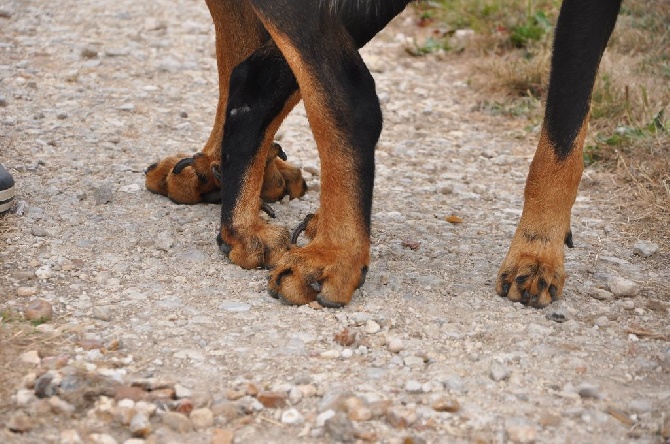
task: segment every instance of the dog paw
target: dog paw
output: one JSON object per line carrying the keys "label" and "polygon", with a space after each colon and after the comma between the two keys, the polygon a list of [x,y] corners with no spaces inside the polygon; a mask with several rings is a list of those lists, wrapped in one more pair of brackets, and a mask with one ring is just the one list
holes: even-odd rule
{"label": "dog paw", "polygon": [[[542,308],[561,298],[565,279],[563,241],[559,240],[550,241],[545,239],[529,240],[523,237],[515,237],[506,258],[503,263],[498,274],[496,286],[496,291],[500,296],[537,308]],[[571,246],[571,237],[568,233],[565,239],[565,243]]]}
{"label": "dog paw", "polygon": [[203,201],[208,202],[217,202],[220,198],[218,190],[220,185],[215,173],[219,165],[208,156],[203,153],[198,153],[192,156],[181,154],[171,156],[149,166],[145,171],[145,186],[149,191],[166,196],[176,203],[185,204],[195,204]]}
{"label": "dog paw", "polygon": [[268,283],[268,291],[270,295],[292,305],[302,305],[316,300],[323,306],[333,308],[341,307],[349,303],[355,290],[363,285],[368,268],[369,257],[367,253],[357,252],[353,249],[336,245],[329,245],[322,242],[315,241],[303,248],[294,246],[280,259],[275,268],[271,271]]}
{"label": "dog paw", "polygon": [[233,263],[245,269],[264,268],[273,268],[287,251],[290,244],[290,238],[288,230],[283,227],[271,225],[259,219],[257,222],[248,227],[240,228],[222,228],[217,237],[217,242],[222,253],[226,255]]}
{"label": "dog paw", "polygon": [[275,202],[281,200],[286,194],[291,199],[302,197],[307,192],[307,186],[300,169],[287,162],[287,158],[280,145],[273,142],[268,152],[262,190],[261,191],[261,198],[266,202]]}

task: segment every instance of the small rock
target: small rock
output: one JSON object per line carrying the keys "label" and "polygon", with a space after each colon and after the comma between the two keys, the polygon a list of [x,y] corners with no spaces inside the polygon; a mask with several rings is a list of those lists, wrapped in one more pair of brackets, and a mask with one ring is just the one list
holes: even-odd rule
{"label": "small rock", "polygon": [[260,391],[257,396],[258,401],[266,408],[281,408],[286,406],[287,394],[282,392],[266,391]]}
{"label": "small rock", "polygon": [[98,51],[94,49],[86,47],[82,49],[80,53],[81,57],[87,59],[91,59],[97,57],[98,53]]}
{"label": "small rock", "polygon": [[606,290],[602,289],[596,288],[590,292],[591,297],[592,297],[599,300],[606,301],[610,301],[614,299],[614,295],[610,292]]}
{"label": "small rock", "polygon": [[326,420],[325,419],[324,427],[325,431],[334,441],[341,442],[353,442],[355,439],[355,431],[352,421],[343,413],[336,413],[336,414]]}
{"label": "small rock", "polygon": [[458,401],[454,399],[446,398],[440,398],[432,403],[432,408],[436,411],[441,412],[445,412],[454,413],[460,410],[460,405]]}
{"label": "small rock", "polygon": [[515,443],[532,443],[536,441],[537,437],[537,431],[536,427],[523,418],[517,417],[513,417],[505,419],[505,433],[508,440]]}
{"label": "small rock", "polygon": [[211,439],[210,444],[233,444],[234,438],[234,431],[231,429],[227,429],[215,428]]}
{"label": "small rock", "polygon": [[408,356],[403,359],[404,366],[405,365],[409,367],[419,367],[424,365],[425,363],[423,358],[419,356]]}
{"label": "small rock", "polygon": [[30,297],[36,295],[38,291],[37,287],[18,287],[17,292],[17,296],[22,297]]}
{"label": "small rock", "polygon": [[73,414],[76,408],[71,404],[64,400],[59,398],[58,396],[53,396],[49,399],[49,403],[51,407],[52,412],[60,415],[69,416]]}
{"label": "small rock", "polygon": [[53,316],[53,312],[52,305],[47,301],[43,299],[38,299],[31,302],[25,310],[24,315],[26,320],[38,322],[43,322],[52,320]]}
{"label": "small rock", "polygon": [[600,388],[598,385],[587,383],[583,383],[579,385],[579,386],[577,391],[581,398],[588,399],[599,399],[601,396],[600,392]]}
{"label": "small rock", "polygon": [[174,387],[175,393],[175,397],[178,399],[191,397],[193,393],[190,389],[180,384],[175,384]]}
{"label": "small rock", "polygon": [[20,356],[20,359],[22,362],[34,365],[39,365],[41,361],[38,351],[34,350],[33,350],[22,353]]}
{"label": "small rock", "polygon": [[292,425],[297,424],[301,424],[304,422],[304,418],[298,410],[294,408],[289,409],[284,411],[281,416],[281,423]]}
{"label": "small rock", "polygon": [[164,424],[173,430],[179,433],[187,433],[192,431],[193,425],[188,417],[180,413],[172,412],[168,412],[163,415],[162,420],[163,424]]}
{"label": "small rock", "polygon": [[87,436],[89,437],[88,443],[93,444],[118,444],[117,440],[112,436],[108,434],[98,433],[93,433]]}
{"label": "small rock", "polygon": [[651,412],[653,409],[653,405],[649,400],[641,399],[636,399],[631,401],[628,405],[628,409],[632,412],[639,414],[643,414]]}
{"label": "small rock", "polygon": [[48,398],[55,395],[56,389],[53,384],[54,375],[50,373],[46,373],[36,379],[35,383],[34,394],[39,398]]}
{"label": "small rock", "polygon": [[302,400],[303,396],[303,392],[302,391],[299,387],[295,386],[293,386],[289,392],[288,397],[289,400],[292,405],[294,405],[298,403]]}
{"label": "small rock", "polygon": [[19,389],[16,394],[16,405],[19,407],[24,407],[31,403],[35,398],[34,391],[30,389]]}
{"label": "small rock", "polygon": [[110,307],[106,306],[94,306],[92,310],[92,314],[93,318],[100,320],[106,321],[110,321],[112,318],[112,311]]}
{"label": "small rock", "polygon": [[351,330],[347,328],[345,328],[335,335],[334,339],[337,344],[347,347],[353,345],[356,339],[356,332]]}
{"label": "small rock", "polygon": [[407,392],[414,393],[418,393],[422,391],[422,385],[420,382],[413,380],[408,380],[405,385],[405,389]]}
{"label": "small rock", "polygon": [[112,186],[109,184],[103,184],[94,190],[94,197],[96,205],[100,205],[108,203],[112,201],[113,193]]}
{"label": "small rock", "polygon": [[212,426],[214,423],[214,416],[212,411],[208,408],[201,408],[191,411],[190,417],[191,421],[196,429],[205,429]]}
{"label": "small rock", "polygon": [[365,325],[364,331],[369,334],[373,334],[378,333],[381,329],[380,325],[375,321],[373,320],[368,320]]}
{"label": "small rock", "polygon": [[151,424],[148,417],[143,413],[136,413],[130,422],[129,428],[131,433],[133,437],[140,438],[146,438],[152,431]]}
{"label": "small rock", "polygon": [[324,426],[326,421],[334,416],[335,416],[336,412],[332,409],[328,409],[318,415],[315,423],[316,427],[322,427]]}
{"label": "small rock", "polygon": [[234,404],[227,401],[225,401],[220,403],[212,405],[211,409],[215,417],[220,417],[224,419],[228,423],[236,419],[241,415],[237,408]]}
{"label": "small rock", "polygon": [[392,427],[399,428],[406,428],[410,426],[415,422],[417,418],[416,414],[414,410],[407,407],[394,406],[388,409],[386,413],[386,420]]}
{"label": "small rock", "polygon": [[339,358],[341,355],[339,350],[333,349],[321,353],[320,356],[324,358],[331,358],[331,359],[335,358]]}
{"label": "small rock", "polygon": [[388,349],[393,353],[398,353],[403,350],[405,349],[405,345],[402,339],[401,339],[397,337],[393,337],[389,339],[388,344]]}
{"label": "small rock", "polygon": [[66,430],[63,430],[60,435],[60,444],[82,444],[83,442],[78,432],[74,429],[70,429]]}
{"label": "small rock", "polygon": [[639,285],[632,281],[622,278],[618,276],[609,276],[607,283],[610,290],[615,296],[624,297],[631,297],[636,296],[639,292]]}
{"label": "small rock", "polygon": [[652,242],[645,240],[640,240],[634,244],[633,249],[633,253],[637,255],[641,256],[645,258],[650,257],[658,251],[659,247],[658,245]]}
{"label": "small rock", "polygon": [[361,422],[362,421],[369,421],[372,417],[372,413],[366,402],[360,398],[353,396],[346,399],[344,403],[345,408],[349,419],[353,421]]}
{"label": "small rock", "polygon": [[45,237],[47,236],[47,232],[44,228],[37,226],[33,225],[35,226],[32,226],[31,231],[32,235],[36,237]]}
{"label": "small rock", "polygon": [[22,412],[18,412],[11,417],[7,423],[7,428],[11,431],[17,433],[23,433],[27,432],[32,428],[34,424],[34,420],[30,418]]}
{"label": "small rock", "polygon": [[68,118],[69,117],[68,113],[64,112],[59,112],[56,114],[56,118],[59,120],[64,120]]}
{"label": "small rock", "polygon": [[498,382],[509,379],[511,372],[506,366],[502,364],[497,361],[493,361],[491,365],[490,377],[493,381]]}

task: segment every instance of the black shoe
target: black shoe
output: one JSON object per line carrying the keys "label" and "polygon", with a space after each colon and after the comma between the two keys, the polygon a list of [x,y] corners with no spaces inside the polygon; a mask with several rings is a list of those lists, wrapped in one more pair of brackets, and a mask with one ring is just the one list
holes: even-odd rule
{"label": "black shoe", "polygon": [[6,212],[12,207],[15,194],[15,183],[13,178],[9,172],[0,164],[0,215]]}

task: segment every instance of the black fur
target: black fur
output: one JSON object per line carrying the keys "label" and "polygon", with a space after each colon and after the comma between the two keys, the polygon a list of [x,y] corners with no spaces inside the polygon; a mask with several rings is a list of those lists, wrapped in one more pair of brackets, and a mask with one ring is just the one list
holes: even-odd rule
{"label": "black fur", "polygon": [[589,110],[591,96],[596,74],[602,54],[614,27],[620,6],[622,0],[565,0],[562,5],[556,28],[548,94],[546,107],[545,122],[558,159],[565,159],[571,152],[574,146],[574,142],[584,122]]}

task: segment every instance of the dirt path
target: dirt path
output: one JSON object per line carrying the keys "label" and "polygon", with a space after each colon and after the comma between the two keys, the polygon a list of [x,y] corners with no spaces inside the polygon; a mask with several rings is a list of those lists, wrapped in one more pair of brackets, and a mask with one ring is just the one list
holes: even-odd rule
{"label": "dirt path", "polygon": [[[661,442],[670,438],[670,357],[668,311],[670,300],[667,231],[647,240],[662,247],[648,257],[633,254],[636,239],[624,233],[625,217],[617,212],[619,195],[607,174],[588,169],[572,216],[576,248],[567,252],[566,299],[543,310],[528,309],[496,297],[493,282],[522,208],[522,189],[534,146],[525,122],[474,111],[478,96],[468,87],[466,67],[429,58],[417,60],[404,54],[402,32],[412,32],[402,18],[363,52],[375,75],[385,115],[385,129],[378,147],[371,272],[350,306],[338,311],[285,307],[265,294],[265,271],[243,271],[220,257],[214,241],[219,211],[217,206],[178,206],[143,189],[143,169],[157,158],[180,151],[195,152],[207,137],[217,99],[213,34],[205,4],[199,0],[97,2],[90,0],[5,0],[0,9],[0,161],[16,175],[23,213],[0,218],[0,310],[19,312],[35,297],[53,304],[54,320],[37,328],[53,345],[32,365],[18,353],[39,348],[28,340],[15,354],[1,353],[2,385],[15,395],[0,404],[0,442],[125,442],[133,432],[151,442],[225,442],[234,433],[235,442],[330,442],[357,439],[388,442],[486,442]],[[319,177],[315,148],[301,107],[289,117],[279,136],[291,160],[306,167],[310,191],[303,200],[274,205],[280,223],[293,227],[317,206]],[[144,412],[150,431],[139,432],[127,423],[146,405],[105,400],[101,395],[124,397],[95,377],[126,384],[145,380],[130,398],[147,400],[159,410]],[[35,379],[50,368],[59,397],[31,399]],[[636,297],[618,297],[608,290],[616,278],[636,282],[640,290]],[[97,387],[86,400],[69,398],[60,379],[73,382],[74,391]],[[0,325],[4,347],[10,347],[11,322]],[[187,412],[195,406],[191,419],[164,413],[167,409]],[[465,221],[454,226],[444,219],[454,213]],[[27,417],[30,423],[23,431],[18,423]]]}

